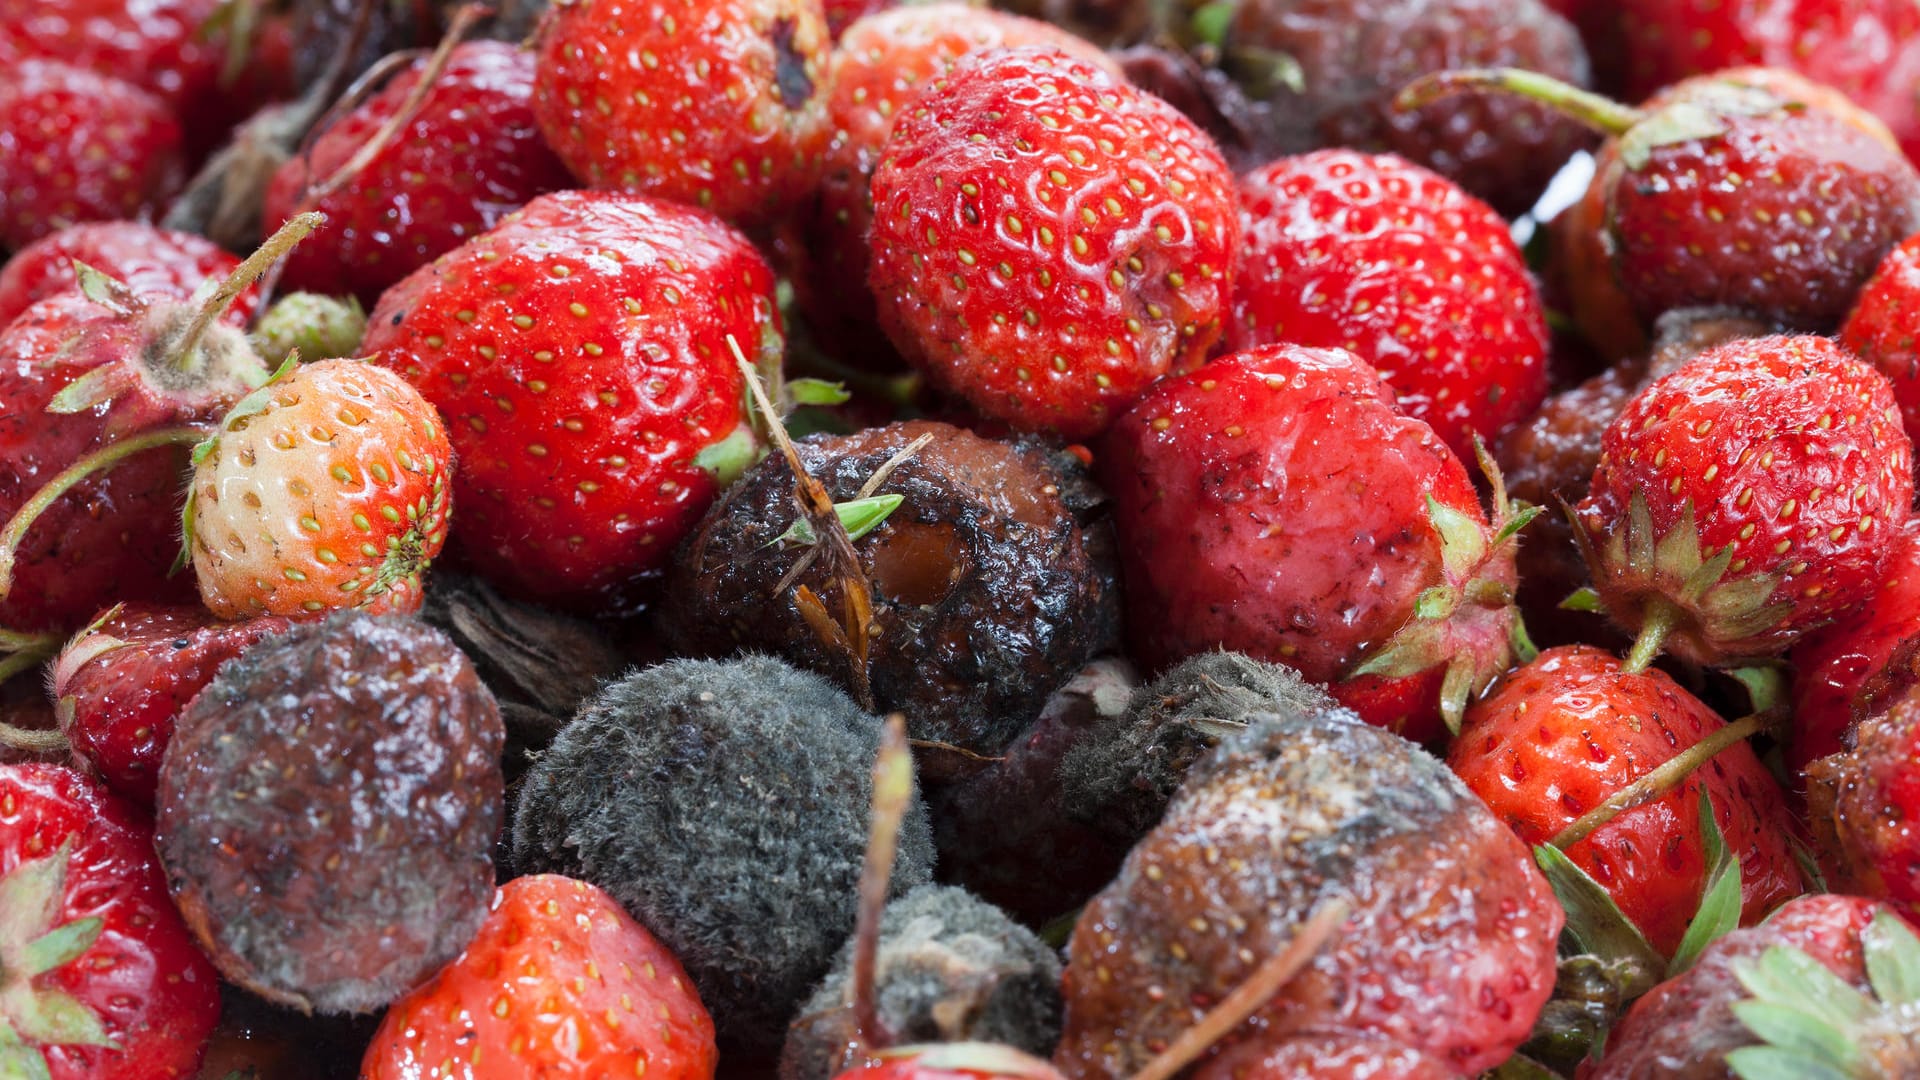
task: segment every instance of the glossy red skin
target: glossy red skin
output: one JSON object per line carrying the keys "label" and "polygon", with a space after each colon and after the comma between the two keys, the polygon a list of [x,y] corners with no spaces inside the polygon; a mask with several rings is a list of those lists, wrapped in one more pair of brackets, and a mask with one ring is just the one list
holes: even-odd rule
{"label": "glossy red skin", "polygon": [[[1632,496],[1644,492],[1656,536],[1667,536],[1692,504],[1703,558],[1733,546],[1725,583],[1761,575],[1780,575],[1767,603],[1785,605],[1770,628],[1740,635],[1713,623],[1669,638],[1669,649],[1701,664],[1780,654],[1800,635],[1843,615],[1873,595],[1913,500],[1912,447],[1902,428],[1891,388],[1885,378],[1826,338],[1777,336],[1733,342],[1708,351],[1639,393],[1607,430],[1589,494],[1574,511],[1600,548],[1614,530],[1626,528]],[[1611,577],[1618,567],[1595,567],[1595,584],[1615,617],[1638,609],[1637,594]],[[1679,583],[1665,579],[1650,588],[1657,595],[1677,598]]]}
{"label": "glossy red skin", "polygon": [[[82,262],[126,284],[135,294],[187,299],[207,281],[224,279],[241,261],[205,238],[135,221],[108,221],[78,224],[44,237],[17,252],[0,269],[0,328],[40,299],[77,287],[73,261]],[[251,319],[258,302],[259,288],[252,284],[242,292],[224,318],[233,325],[244,327]]]}
{"label": "glossy red skin", "polygon": [[443,415],[458,463],[453,501],[461,508],[453,543],[491,583],[525,598],[600,614],[632,606],[642,579],[659,568],[716,495],[715,481],[692,459],[744,423],[742,379],[726,344],[730,334],[751,359],[767,333],[779,334],[771,270],[746,239],[706,213],[645,197],[609,193],[565,192],[539,198],[494,230],[415,272],[384,295],[372,315],[362,350],[412,382]]}
{"label": "glossy red skin", "polygon": [[[291,623],[282,617],[261,617],[238,623],[221,622],[200,608],[131,605],[66,646],[53,663],[50,689],[63,714],[63,726],[76,754],[86,760],[116,794],[141,807],[152,807],[159,766],[180,713],[222,664],[262,638],[285,630]],[[100,652],[114,640],[123,643]]]}
{"label": "glossy red skin", "polygon": [[145,817],[72,769],[51,765],[0,765],[0,877],[12,873],[20,863],[50,855],[70,838],[74,841],[58,923],[98,916],[105,922],[99,937],[81,957],[43,977],[43,984],[69,992],[92,1009],[122,1049],[63,1046],[43,1049],[53,1080],[147,1080],[192,1077],[219,1015],[219,982],[214,968],[194,944],[168,896],[165,880],[153,852],[152,826]]}
{"label": "glossy red skin", "polygon": [[[1628,675],[1614,655],[1585,645],[1550,649],[1500,683],[1492,693],[1470,707],[1447,763],[1529,847],[1545,843],[1591,808],[1724,725],[1724,721],[1657,668]],[[1719,827],[1742,866],[1742,923],[1751,924],[1806,889],[1790,844],[1798,833],[1783,790],[1743,741],[1718,754],[1676,791],[1617,816],[1565,852],[1607,890],[1619,907],[1662,955],[1673,953],[1698,907],[1707,867],[1698,816],[1701,792],[1711,797]]]}
{"label": "glossy red skin", "polygon": [[[187,458],[185,447],[161,447],[136,455],[101,476],[83,481],[40,517],[23,540],[10,593],[0,603],[0,625],[19,631],[64,631],[74,629],[118,601],[186,602],[193,596],[191,580],[167,577],[178,550],[178,496]],[[89,371],[124,360],[135,345],[126,321],[72,291],[41,301],[0,333],[0,482],[0,518],[10,518],[26,500],[82,455],[105,446],[118,433],[136,432],[189,418],[210,419],[220,409],[181,410],[142,392],[127,392],[110,407],[57,417],[45,411],[50,400],[71,381]],[[82,332],[105,338],[105,347],[62,356],[67,341]]]}
{"label": "glossy red skin", "polygon": [[1577,1073],[1579,1080],[1683,1080],[1730,1075],[1722,1062],[1727,1052],[1759,1041],[1733,1013],[1730,1006],[1750,996],[1734,975],[1735,963],[1752,962],[1776,944],[1798,949],[1859,989],[1867,986],[1860,936],[1881,906],[1849,895],[1814,894],[1794,900],[1761,925],[1729,933],[1708,946],[1689,972],[1660,984],[1637,1001],[1606,1038],[1607,1054],[1598,1063],[1583,1061]]}
{"label": "glossy red skin", "polygon": [[1860,292],[1855,307],[1839,333],[1840,341],[1862,359],[1874,365],[1892,384],[1909,438],[1920,437],[1920,340],[1916,339],[1916,320],[1920,320],[1920,235],[1915,235],[1888,254],[1872,278]]}
{"label": "glossy red skin", "polygon": [[989,417],[1074,440],[1097,436],[1159,377],[1201,364],[1223,330],[1241,230],[1229,172],[1211,140],[1171,106],[1112,77],[1105,68],[1051,49],[1023,48],[969,55],[923,94],[895,128],[873,177],[870,281],[887,334],[904,356],[938,385]]}
{"label": "glossy red skin", "polygon": [[508,1075],[567,1080],[644,1076],[652,1080],[712,1080],[718,1059],[713,1024],[676,957],[598,887],[551,874],[515,878],[496,890],[488,916],[465,951],[429,981],[391,1006],[367,1049],[360,1080],[491,1080]]}
{"label": "glossy red skin", "polygon": [[1874,113],[1892,128],[1910,155],[1920,148],[1920,106],[1911,89],[1920,78],[1920,6],[1905,0],[1620,0],[1609,15],[1630,47],[1622,55],[1629,100],[1638,100],[1686,77],[1744,65],[1767,65],[1789,69],[1835,88]]}
{"label": "glossy red skin", "polygon": [[1191,1080],[1296,1080],[1306,1076],[1318,1080],[1449,1080],[1459,1075],[1456,1069],[1415,1049],[1380,1040],[1350,1035],[1306,1036],[1266,1050],[1257,1045],[1249,1045],[1227,1053],[1200,1066]]}
{"label": "glossy red skin", "polygon": [[0,61],[34,58],[57,59],[135,84],[162,98],[182,120],[204,122],[218,92],[218,79],[225,55],[225,35],[203,33],[203,24],[221,8],[218,0],[7,0],[0,0]]}
{"label": "glossy red skin", "polygon": [[33,60],[0,66],[0,165],[0,247],[17,248],[80,221],[144,218],[155,215],[186,181],[182,127],[162,100],[131,84],[60,62]]}
{"label": "glossy red skin", "polygon": [[768,224],[810,192],[817,180],[827,136],[824,79],[831,42],[818,0],[587,0],[553,7],[535,34],[539,68],[533,107],[548,142],[586,186],[636,191],[700,206],[744,227]]}
{"label": "glossy red skin", "polygon": [[1853,747],[1813,763],[1807,770],[1809,816],[1820,847],[1821,860],[1835,889],[1891,903],[1912,919],[1920,915],[1920,839],[1911,825],[1920,808],[1920,695],[1910,690],[1882,714],[1861,721],[1852,734]]}
{"label": "glossy red skin", "polygon": [[1786,747],[1787,763],[1797,779],[1811,762],[1844,749],[1844,739],[1864,713],[1873,711],[1879,682],[1894,664],[1911,660],[1920,648],[1920,521],[1909,519],[1894,546],[1885,574],[1870,602],[1804,638],[1789,655],[1794,671],[1793,731]]}
{"label": "glossy red skin", "polygon": [[1240,276],[1235,282],[1228,345],[1235,350],[1278,341],[1354,351],[1392,384],[1403,410],[1431,425],[1459,457],[1470,461],[1474,433],[1489,441],[1532,414],[1547,394],[1548,339],[1544,312],[1532,277],[1501,216],[1445,178],[1396,157],[1335,149],[1282,159],[1242,177],[1240,194],[1246,240]]}
{"label": "glossy red skin", "polygon": [[872,217],[868,187],[890,132],[918,93],[966,54],[988,48],[1045,45],[1061,48],[1097,64],[1110,64],[1100,50],[1057,27],[1021,16],[955,2],[897,7],[858,21],[845,32],[831,58],[828,120],[831,131],[819,191],[801,210],[791,248],[799,264],[791,277],[814,338],[844,359],[891,355],[867,281],[870,261],[867,233]]}
{"label": "glossy red skin", "polygon": [[371,306],[382,291],[437,256],[494,227],[505,216],[540,194],[573,186],[570,173],[541,137],[531,109],[535,61],[532,52],[501,42],[477,41],[458,45],[415,118],[348,184],[311,205],[304,200],[309,183],[325,184],[402,108],[417,86],[427,60],[420,59],[318,136],[306,154],[292,157],[274,175],[264,202],[263,230],[269,232],[303,209],[327,214],[325,227],[294,249],[283,264],[283,289],[355,296]]}
{"label": "glossy red skin", "polygon": [[1343,684],[1353,668],[1411,619],[1416,594],[1441,580],[1441,546],[1425,505],[1428,494],[1478,522],[1486,521],[1465,469],[1427,425],[1400,412],[1381,377],[1348,352],[1274,344],[1222,358],[1193,373],[1164,381],[1116,424],[1096,462],[1113,502],[1124,568],[1131,653],[1145,668],[1158,671],[1202,650],[1225,648],[1294,667],[1310,680],[1341,688],[1382,727],[1401,717],[1412,738],[1430,737],[1437,718],[1437,676],[1410,676],[1433,691],[1417,712],[1377,680]]}

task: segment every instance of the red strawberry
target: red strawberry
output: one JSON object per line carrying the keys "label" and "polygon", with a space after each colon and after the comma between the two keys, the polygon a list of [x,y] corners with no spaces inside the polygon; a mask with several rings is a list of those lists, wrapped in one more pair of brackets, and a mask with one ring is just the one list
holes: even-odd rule
{"label": "red strawberry", "polygon": [[853,24],[832,56],[827,106],[831,135],[818,197],[803,209],[791,246],[802,264],[791,277],[815,338],[841,358],[854,360],[890,356],[867,281],[870,260],[867,235],[872,216],[868,187],[890,132],[922,86],[948,71],[963,56],[987,48],[1050,45],[1106,66],[1105,54],[1069,33],[1039,21],[959,3],[944,2],[891,9]]}
{"label": "red strawberry", "polygon": [[0,973],[0,1074],[29,1080],[150,1080],[193,1076],[219,1013],[219,983],[213,967],[198,950],[170,901],[153,849],[152,829],[133,809],[69,768],[46,765],[0,765]]}
{"label": "red strawberry", "polygon": [[594,187],[623,189],[699,205],[741,225],[767,224],[813,189],[827,134],[823,79],[831,43],[819,0],[684,0],[669,10],[642,11],[627,0],[574,0],[553,7],[535,35],[539,59],[533,108],[548,142],[579,178]]}
{"label": "red strawberry", "polygon": [[1580,1065],[1579,1080],[1668,1080],[1719,1078],[1909,1077],[1920,1074],[1920,1048],[1913,1036],[1910,974],[1920,965],[1920,943],[1903,921],[1888,908],[1852,896],[1816,895],[1796,899],[1759,926],[1730,933],[1711,944],[1691,968],[1642,997],[1608,1038],[1605,1057]]}
{"label": "red strawberry", "polygon": [[0,64],[35,58],[59,60],[131,83],[161,97],[182,120],[205,122],[207,108],[218,108],[219,78],[225,60],[226,40],[209,21],[221,10],[220,0],[17,0],[0,0]]}
{"label": "red strawberry", "polygon": [[0,166],[0,246],[18,248],[76,222],[148,217],[158,212],[186,180],[181,127],[163,101],[127,82],[58,62],[34,60],[0,66]]}
{"label": "red strawberry", "polygon": [[1786,68],[1833,87],[1876,114],[1894,130],[1910,154],[1920,149],[1920,103],[1913,90],[1920,77],[1920,6],[1909,0],[1620,0],[1610,15],[1630,48],[1623,50],[1627,95],[1638,100],[1684,78],[1751,64]]}
{"label": "red strawberry", "polygon": [[225,619],[312,614],[352,606],[375,614],[416,612],[422,603],[421,578],[446,541],[453,476],[452,451],[440,417],[421,393],[394,372],[356,360],[335,359],[303,366],[242,402],[224,421],[213,439],[197,451],[186,519],[186,536],[202,601],[213,614]]}
{"label": "red strawberry", "polygon": [[1814,762],[1807,769],[1809,816],[1830,878],[1841,891],[1892,903],[1911,918],[1920,917],[1920,840],[1911,824],[1920,813],[1920,778],[1914,766],[1920,759],[1920,692],[1911,686],[1878,715],[1863,720],[1851,734],[1849,748]]}
{"label": "red strawberry", "polygon": [[1697,664],[1725,664],[1780,654],[1803,633],[1844,614],[1873,595],[1913,499],[1912,452],[1886,379],[1825,338],[1778,336],[1737,341],[1710,350],[1644,389],[1608,428],[1590,490],[1575,510],[1598,596],[1612,619],[1640,636],[1627,668],[1639,670],[1661,646]]}
{"label": "red strawberry", "polygon": [[[34,302],[75,288],[75,260],[125,284],[135,295],[188,299],[208,280],[223,279],[237,267],[240,260],[200,236],[163,229],[142,222],[110,221],[75,225],[44,237],[19,251],[0,269],[0,327],[4,327]],[[243,328],[250,320],[258,300],[258,288],[249,285],[226,315],[227,321]]]}
{"label": "red strawberry", "polygon": [[1100,461],[1121,543],[1133,656],[1155,671],[1201,651],[1221,647],[1294,667],[1375,722],[1419,740],[1437,738],[1443,713],[1456,722],[1465,702],[1511,664],[1513,554],[1505,509],[1490,528],[1465,469],[1425,423],[1400,413],[1380,376],[1346,351],[1274,345],[1239,353],[1158,385],[1114,427]]}
{"label": "red strawberry", "polygon": [[780,345],[771,271],[746,239],[703,212],[639,196],[567,191],[539,198],[495,229],[419,270],[382,296],[362,348],[418,386],[445,418],[461,464],[454,495],[461,508],[460,549],[494,584],[530,598],[604,613],[634,603],[642,578],[660,568],[720,488],[751,460],[755,445],[743,407],[744,385],[726,340],[776,356]]}
{"label": "red strawberry", "polygon": [[[1657,669],[1629,673],[1612,654],[1585,645],[1551,649],[1503,680],[1488,697],[1472,705],[1449,755],[1449,765],[1529,847],[1546,843],[1611,796],[1724,726],[1720,717]],[[1709,869],[1698,804],[1703,793],[1710,798],[1728,849],[1740,858],[1743,922],[1752,923],[1804,889],[1790,844],[1796,831],[1782,790],[1745,741],[1709,757],[1677,788],[1642,806],[1622,812],[1565,850],[1568,857],[1601,885],[1662,956],[1674,953],[1696,912]]]}
{"label": "red strawberry", "polygon": [[[283,286],[333,295],[354,295],[371,305],[386,288],[439,255],[496,225],[501,218],[539,194],[572,186],[568,172],[541,137],[532,112],[534,58],[531,52],[499,42],[479,41],[458,45],[414,118],[347,183],[338,183],[338,174],[404,105],[415,90],[429,61],[421,59],[316,137],[306,155],[291,158],[275,173],[265,196],[264,218],[270,229],[303,208],[327,214],[329,229],[288,256],[283,275]],[[316,199],[308,196],[310,185],[331,189]]]}
{"label": "red strawberry", "polygon": [[262,638],[288,628],[288,620],[272,616],[227,624],[196,608],[141,606],[116,608],[67,645],[53,664],[50,687],[75,754],[86,760],[117,794],[145,808],[153,804],[158,768],[180,713],[222,664]]}
{"label": "red strawberry", "polygon": [[648,1080],[711,1080],[717,1063],[713,1024],[676,957],[598,887],[553,874],[512,879],[496,891],[490,913],[465,951],[429,981],[391,1006],[367,1051],[360,1074],[362,1080],[500,1080],[543,1078],[644,1077]]}
{"label": "red strawberry", "polygon": [[1855,306],[1839,333],[1840,341],[1864,360],[1874,365],[1892,383],[1909,438],[1920,438],[1920,339],[1915,332],[1915,318],[1920,312],[1920,235],[1913,236],[1889,253],[1872,278],[1860,292]]}
{"label": "red strawberry", "polygon": [[1243,178],[1240,192],[1247,237],[1227,340],[1235,350],[1275,341],[1352,350],[1392,383],[1404,410],[1431,425],[1458,456],[1471,457],[1474,435],[1491,440],[1534,412],[1548,391],[1546,319],[1531,275],[1502,217],[1443,177],[1393,156],[1329,150],[1280,160]]}
{"label": "red strawberry", "polygon": [[938,384],[989,417],[1074,438],[1095,436],[1160,376],[1197,367],[1220,336],[1240,238],[1230,176],[1210,139],[1169,105],[1119,81],[1104,68],[1055,49],[1027,48],[973,53],[922,94],[889,138],[871,185],[873,211],[871,280],[885,328],[900,351]]}
{"label": "red strawberry", "polygon": [[1442,1060],[1383,1039],[1349,1034],[1297,1038],[1274,1047],[1251,1045],[1226,1053],[1193,1073],[1193,1080],[1298,1080],[1304,1076],[1317,1080],[1449,1080],[1459,1075],[1458,1070]]}
{"label": "red strawberry", "polygon": [[839,1073],[837,1080],[1061,1080],[1061,1074],[1049,1064],[1007,1047],[981,1043],[955,1043],[922,1047],[908,1046],[890,1049],[875,1055],[877,1061]]}

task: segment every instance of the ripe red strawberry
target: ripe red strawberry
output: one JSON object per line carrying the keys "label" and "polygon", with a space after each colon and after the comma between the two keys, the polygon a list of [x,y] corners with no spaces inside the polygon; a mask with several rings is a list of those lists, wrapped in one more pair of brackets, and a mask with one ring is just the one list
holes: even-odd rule
{"label": "ripe red strawberry", "polygon": [[208,108],[218,108],[219,80],[227,45],[224,33],[208,21],[221,9],[221,0],[43,0],[0,0],[0,65],[36,58],[58,60],[130,82],[162,98],[182,121],[205,122]]}
{"label": "ripe red strawberry", "polygon": [[1835,619],[1873,595],[1913,500],[1912,452],[1886,379],[1826,338],[1778,336],[1732,342],[1708,351],[1641,391],[1607,430],[1589,494],[1574,509],[1599,599],[1612,619],[1640,637],[1627,667],[1637,671],[1661,646],[1690,661],[1710,665],[1778,655],[1806,631]]}
{"label": "ripe red strawberry", "polygon": [[1887,122],[1910,153],[1920,149],[1920,102],[1913,90],[1920,77],[1920,5],[1906,0],[1621,0],[1610,14],[1628,48],[1623,50],[1627,94],[1636,101],[1687,77],[1747,65],[1766,65],[1789,69],[1837,89]]}
{"label": "ripe red strawberry", "polygon": [[[1658,669],[1629,673],[1613,655],[1586,645],[1551,649],[1503,680],[1490,695],[1472,705],[1449,754],[1449,765],[1529,847],[1547,843],[1588,811],[1724,726],[1724,721]],[[1709,870],[1699,806],[1702,793],[1710,798],[1728,849],[1740,859],[1743,922],[1750,924],[1805,889],[1790,843],[1796,832],[1783,792],[1748,744],[1742,741],[1712,756],[1677,788],[1643,806],[1624,811],[1564,851],[1605,890],[1662,956],[1674,953],[1695,914]]]}
{"label": "ripe red strawberry", "polygon": [[0,1074],[25,1080],[144,1080],[192,1077],[219,1015],[219,981],[171,904],[153,848],[152,829],[136,811],[72,769],[48,765],[0,765],[0,972]]}
{"label": "ripe red strawberry", "polygon": [[1899,531],[1883,576],[1870,601],[1832,624],[1808,634],[1789,655],[1794,669],[1793,730],[1785,750],[1791,774],[1797,778],[1812,761],[1843,750],[1848,735],[1862,717],[1878,713],[1920,656],[1920,519],[1909,519]]}
{"label": "ripe red strawberry", "polygon": [[841,1072],[836,1080],[1061,1080],[1061,1075],[1052,1065],[1007,1047],[982,1043],[953,1043],[921,1047],[905,1046],[886,1050],[874,1055],[878,1061]]}
{"label": "ripe red strawberry", "polygon": [[221,622],[197,608],[136,605],[114,609],[61,650],[51,669],[50,689],[74,753],[86,761],[118,795],[142,807],[152,807],[160,763],[181,712],[221,665],[262,638],[288,628],[287,619],[269,616],[238,623]]}
{"label": "ripe red strawberry", "polygon": [[1230,176],[1210,139],[1169,105],[1119,81],[1103,68],[1055,49],[1025,48],[972,54],[924,92],[891,134],[872,180],[871,282],[887,333],[905,357],[981,413],[1028,430],[1049,430],[1072,439],[1096,436],[1158,377],[1200,365],[1221,334],[1241,236]]}
{"label": "ripe red strawberry", "polygon": [[360,1080],[509,1080],[515,1078],[645,1077],[649,1080],[710,1080],[718,1061],[713,1024],[676,957],[598,887],[554,874],[512,879],[495,892],[491,910],[467,950],[425,984],[395,1003],[388,1011],[362,1062]]}
{"label": "ripe red strawberry", "polygon": [[1910,686],[1878,715],[1865,719],[1852,731],[1848,749],[1813,762],[1807,769],[1809,818],[1820,845],[1821,860],[1836,890],[1891,902],[1910,918],[1920,917],[1920,836],[1916,836],[1911,823],[1920,812],[1920,788],[1914,765],[1920,758],[1920,693]]}
{"label": "ripe red strawberry", "polygon": [[690,0],[656,13],[639,9],[627,0],[574,0],[553,7],[535,35],[539,59],[533,108],[547,140],[576,176],[593,187],[633,191],[695,204],[745,226],[769,223],[813,189],[827,137],[824,78],[831,43],[819,0]]}
{"label": "ripe red strawberry", "polygon": [[1502,217],[1446,179],[1396,157],[1330,149],[1275,162],[1242,178],[1241,195],[1246,239],[1240,276],[1235,283],[1228,343],[1235,350],[1275,341],[1350,350],[1372,365],[1392,384],[1404,410],[1432,426],[1459,457],[1470,458],[1475,434],[1490,441],[1531,414],[1544,399],[1548,386],[1546,320],[1533,279]]}
{"label": "ripe red strawberry", "polygon": [[[201,236],[163,229],[142,222],[110,221],[75,225],[37,240],[13,255],[0,269],[0,328],[38,300],[76,288],[75,260],[125,284],[134,294],[188,300],[206,281],[223,279],[237,267],[240,260]],[[225,316],[227,322],[244,327],[251,319],[258,300],[258,287],[249,285]]]}
{"label": "ripe red strawberry", "polygon": [[446,541],[453,479],[451,447],[439,415],[418,390],[389,370],[355,360],[335,359],[302,366],[239,404],[209,443],[197,450],[186,520],[187,540],[202,601],[217,616],[227,619],[310,614],[350,607],[376,614],[416,612],[423,601],[421,578]]}
{"label": "ripe red strawberry", "polygon": [[801,265],[790,275],[815,339],[843,359],[857,360],[891,356],[867,282],[870,261],[867,235],[872,216],[868,187],[894,125],[925,84],[946,73],[964,55],[989,48],[1050,45],[1106,66],[1105,54],[1061,29],[1035,20],[960,3],[944,2],[891,9],[855,23],[831,58],[827,107],[831,135],[818,196],[802,210],[791,246]]}
{"label": "ripe red strawberry", "polygon": [[771,270],[745,238],[703,212],[641,196],[567,191],[539,198],[495,229],[416,272],[382,296],[361,348],[414,383],[443,414],[461,464],[454,491],[461,510],[459,549],[494,584],[524,597],[603,613],[633,604],[642,578],[660,568],[720,488],[751,460],[755,444],[743,407],[744,386],[726,341],[777,356],[780,344]]}
{"label": "ripe red strawberry", "polygon": [[[1294,667],[1376,722],[1420,741],[1437,738],[1443,713],[1456,722],[1466,700],[1510,666],[1514,564],[1505,507],[1490,527],[1465,469],[1425,423],[1400,413],[1378,374],[1347,352],[1273,344],[1230,356],[1157,386],[1115,426],[1099,459],[1121,543],[1132,653],[1155,671],[1190,655],[1221,647]],[[1393,686],[1407,681],[1418,693],[1396,694]]]}
{"label": "ripe red strawberry", "polygon": [[1760,925],[1727,934],[1710,945],[1691,968],[1643,996],[1607,1038],[1605,1057],[1580,1064],[1579,1080],[1648,1080],[1652,1078],[1717,1078],[1910,1077],[1920,1072],[1920,1045],[1913,1036],[1910,974],[1920,962],[1920,945],[1909,927],[1887,907],[1854,897],[1821,894],[1796,899]]}
{"label": "ripe red strawberry", "polygon": [[54,61],[30,60],[0,67],[0,186],[0,247],[18,248],[76,222],[149,217],[158,212],[186,180],[181,126],[161,99],[118,79]]}
{"label": "ripe red strawberry", "polygon": [[[339,171],[401,110],[417,86],[428,62],[424,57],[319,135],[306,154],[289,159],[274,175],[265,197],[264,218],[269,230],[299,210],[315,209],[328,215],[328,229],[289,255],[281,278],[284,287],[334,295],[354,295],[371,306],[382,291],[432,259],[496,225],[506,215],[540,194],[572,186],[567,169],[545,144],[533,117],[534,54],[500,42],[476,41],[457,46],[415,117],[346,184],[334,184]],[[310,200],[307,189],[318,184],[331,186],[331,192]]]}
{"label": "ripe red strawberry", "polygon": [[1920,313],[1920,235],[1915,235],[1890,252],[1861,292],[1839,335],[1841,342],[1864,360],[1874,365],[1892,383],[1909,438],[1920,438],[1920,335],[1916,335],[1915,320]]}

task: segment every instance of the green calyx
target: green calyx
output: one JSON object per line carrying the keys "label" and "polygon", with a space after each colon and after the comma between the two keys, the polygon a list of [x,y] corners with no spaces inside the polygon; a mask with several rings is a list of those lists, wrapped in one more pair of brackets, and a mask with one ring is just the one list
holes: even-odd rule
{"label": "green calyx", "polygon": [[1450,730],[1458,733],[1467,704],[1510,667],[1516,655],[1529,659],[1535,651],[1517,611],[1511,580],[1513,540],[1541,511],[1509,500],[1501,473],[1483,444],[1476,441],[1477,456],[1492,488],[1492,529],[1477,518],[1430,495],[1426,497],[1428,519],[1441,545],[1441,581],[1423,590],[1415,599],[1412,618],[1378,650],[1348,672],[1348,680],[1369,676],[1405,678],[1446,665],[1440,695],[1440,711]]}
{"label": "green calyx", "polygon": [[357,353],[366,329],[366,314],[357,300],[302,292],[291,294],[280,299],[260,318],[251,335],[253,344],[262,361],[269,366],[278,366],[295,352],[310,362],[327,359],[352,357]]}
{"label": "green calyx", "polygon": [[1752,997],[1732,1005],[1733,1013],[1761,1043],[1727,1053],[1726,1064],[1740,1080],[1855,1080],[1912,1074],[1920,1065],[1920,940],[1899,916],[1883,907],[1860,935],[1869,989],[1863,992],[1796,947],[1774,946],[1757,958],[1734,963],[1734,975]]}
{"label": "green calyx", "polygon": [[90,1008],[66,991],[43,985],[42,976],[75,962],[93,946],[103,930],[103,920],[96,916],[60,923],[72,846],[71,838],[51,855],[22,862],[0,882],[0,1075],[31,1080],[45,1080],[50,1074],[40,1046],[85,1046],[119,1048]]}

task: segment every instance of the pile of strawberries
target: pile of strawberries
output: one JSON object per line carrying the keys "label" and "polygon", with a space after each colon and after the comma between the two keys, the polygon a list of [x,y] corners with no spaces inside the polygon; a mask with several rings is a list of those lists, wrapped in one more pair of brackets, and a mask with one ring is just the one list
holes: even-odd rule
{"label": "pile of strawberries", "polygon": [[503,0],[0,0],[0,1077],[51,1080],[615,1077],[941,1080],[1920,1077],[1920,545],[1920,0],[1004,0]]}

